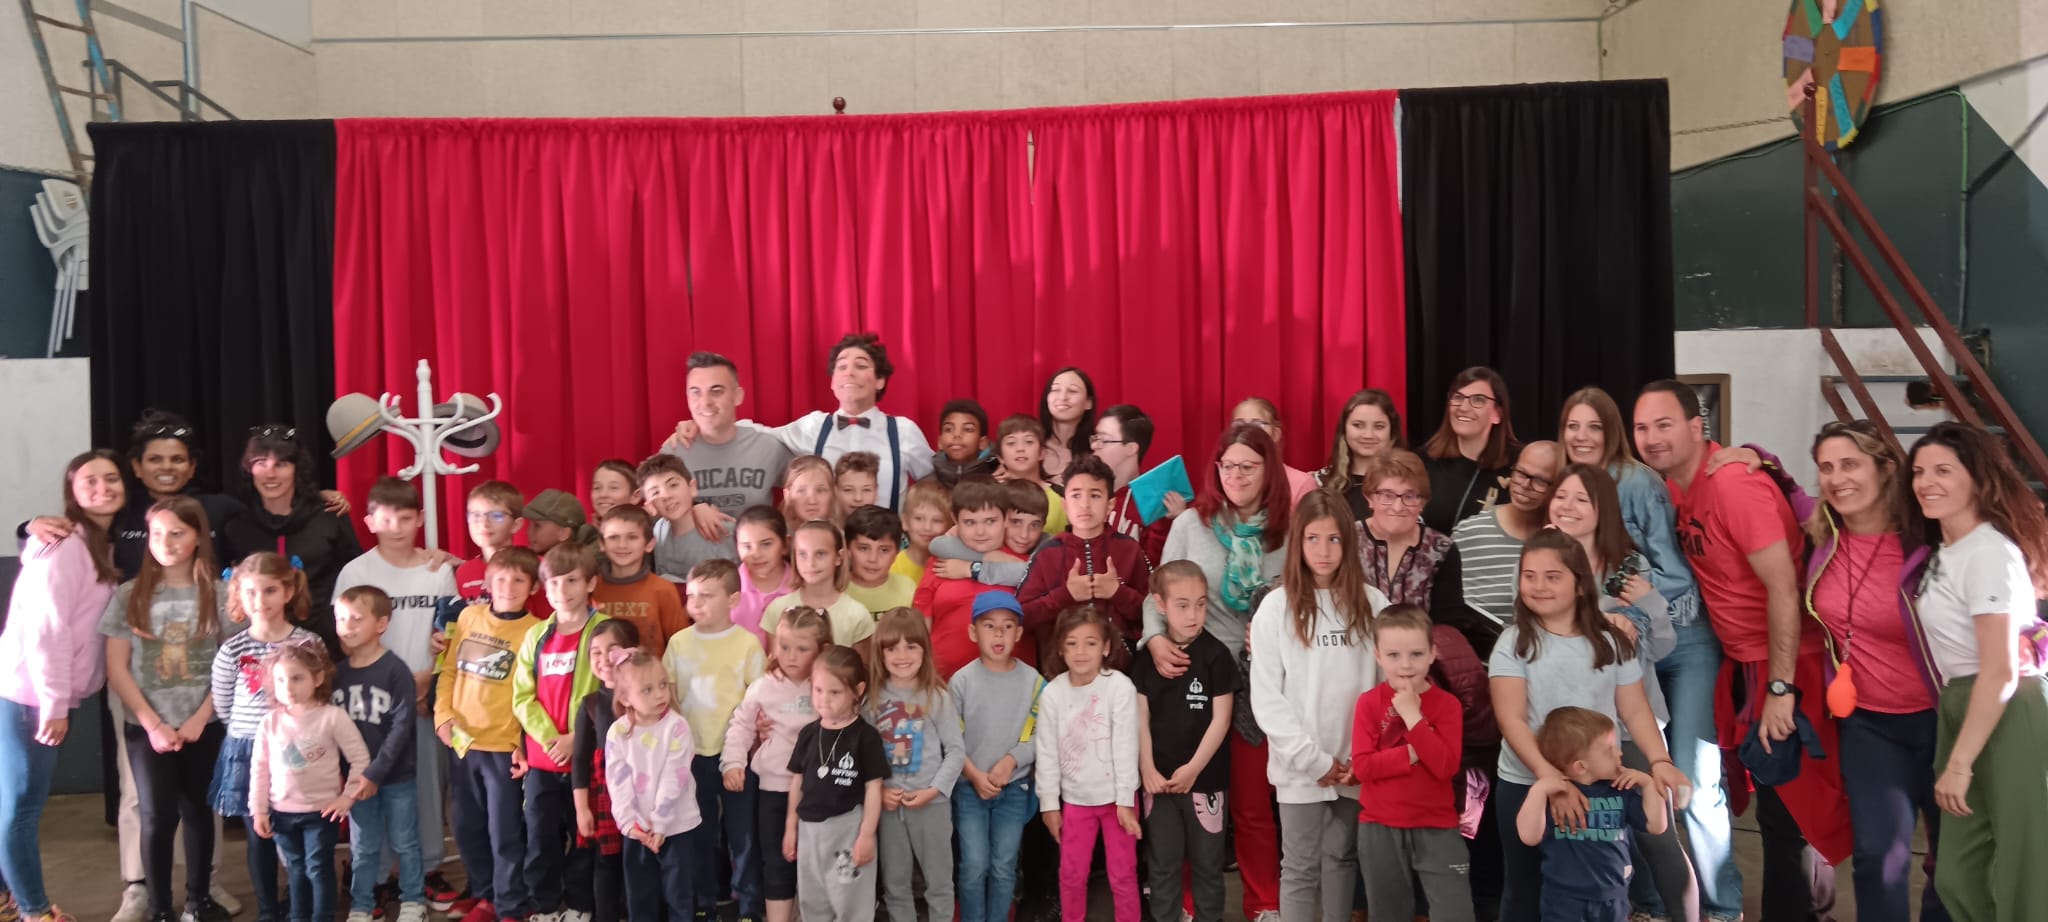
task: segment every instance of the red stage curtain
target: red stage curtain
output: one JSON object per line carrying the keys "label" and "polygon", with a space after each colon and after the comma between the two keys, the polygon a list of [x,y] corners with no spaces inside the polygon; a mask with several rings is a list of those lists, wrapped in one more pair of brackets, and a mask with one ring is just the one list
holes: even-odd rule
{"label": "red stage curtain", "polygon": [[1185,448],[1191,458],[1206,458],[1234,403],[1250,395],[1264,396],[1279,406],[1285,426],[1283,449],[1291,464],[1310,471],[1326,463],[1338,412],[1350,394],[1367,385],[1387,389],[1400,405],[1405,389],[1404,281],[1393,91],[1083,108],[1048,113],[1035,121],[1034,215],[1038,261],[1038,338],[1056,362],[1087,368],[1107,403],[1137,403],[1158,428],[1153,454],[1162,459]]}
{"label": "red stage curtain", "polygon": [[[446,546],[467,553],[460,495],[485,476],[505,477],[530,494],[554,485],[586,493],[589,470],[603,457],[642,458],[685,413],[683,358],[697,348],[725,352],[741,364],[747,414],[776,423],[830,404],[824,348],[848,330],[881,332],[898,370],[883,405],[936,433],[936,409],[953,396],[977,396],[994,416],[1034,409],[1046,372],[1079,363],[1095,376],[1103,403],[1137,402],[1160,420],[1159,458],[1190,442],[1202,454],[1235,399],[1254,392],[1278,401],[1291,426],[1294,463],[1312,467],[1325,450],[1337,402],[1367,382],[1396,391],[1404,380],[1402,270],[1392,92],[1093,109],[868,117],[647,120],[345,120],[337,123],[335,302],[337,391],[413,393],[413,364],[431,358],[438,391],[498,392],[506,401],[504,446],[473,475],[443,482]],[[411,463],[410,447],[386,438],[340,462],[341,486],[358,497],[375,476]]]}

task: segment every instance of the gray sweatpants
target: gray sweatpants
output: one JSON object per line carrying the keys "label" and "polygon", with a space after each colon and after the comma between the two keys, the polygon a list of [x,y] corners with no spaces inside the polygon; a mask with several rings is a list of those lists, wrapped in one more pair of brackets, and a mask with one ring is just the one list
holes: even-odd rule
{"label": "gray sweatpants", "polygon": [[819,822],[799,821],[797,857],[799,913],[804,922],[872,922],[874,916],[877,874],[873,864],[862,866],[855,863],[853,853],[863,817],[863,807],[857,807],[845,813]]}
{"label": "gray sweatpants", "polygon": [[1172,920],[1180,917],[1182,866],[1185,860],[1191,871],[1195,922],[1220,922],[1224,908],[1224,873],[1226,854],[1224,827],[1228,814],[1226,794],[1221,792],[1208,794],[1144,794],[1144,841],[1148,850],[1148,888],[1152,920]]}
{"label": "gray sweatpants", "polygon": [[915,809],[883,810],[878,826],[878,849],[883,898],[890,920],[917,920],[913,887],[913,862],[924,869],[927,918],[933,920],[952,920],[955,906],[951,841],[953,829],[950,801],[944,796],[939,796],[923,807]]}
{"label": "gray sweatpants", "polygon": [[1419,878],[1428,903],[1430,922],[1474,922],[1474,912],[1469,880],[1470,851],[1457,829],[1398,829],[1374,823],[1361,823],[1358,827],[1358,859],[1363,870],[1367,904],[1376,917],[1406,920],[1415,917],[1412,873]]}
{"label": "gray sweatpants", "polygon": [[1341,797],[1331,801],[1306,804],[1279,804],[1281,847],[1279,909],[1283,922],[1309,922],[1317,918],[1318,894],[1322,895],[1320,917],[1323,922],[1349,922],[1357,874],[1357,820],[1360,808],[1357,799]]}

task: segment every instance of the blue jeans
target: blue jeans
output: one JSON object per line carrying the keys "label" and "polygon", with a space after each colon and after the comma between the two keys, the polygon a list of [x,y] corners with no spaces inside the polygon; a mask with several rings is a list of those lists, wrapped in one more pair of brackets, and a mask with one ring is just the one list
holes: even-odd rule
{"label": "blue jeans", "polygon": [[[1930,848],[1925,865],[1932,880],[1940,814],[1933,797],[1937,713],[1932,709],[1909,714],[1887,714],[1858,709],[1838,723],[1840,754],[1845,769],[1842,775],[1852,817],[1854,837],[1853,878],[1859,919],[1875,922],[1910,922],[1909,884],[1913,862],[1912,841],[1916,820],[1924,816]],[[1948,922],[1950,917],[1933,886],[1923,891],[1921,922]]]}
{"label": "blue jeans", "polygon": [[273,811],[271,815],[272,838],[285,863],[290,893],[290,922],[328,922],[333,919],[336,884],[334,868],[334,850],[337,840],[337,825],[317,813],[294,813]]}
{"label": "blue jeans", "polygon": [[397,856],[400,903],[425,903],[422,851],[419,836],[417,782],[409,780],[382,786],[374,797],[358,802],[350,811],[351,869],[350,912],[371,912],[375,902],[374,889],[381,877],[382,858],[387,847]]}
{"label": "blue jeans", "polygon": [[1016,887],[1018,852],[1024,827],[1037,812],[1038,806],[1032,778],[1028,776],[1011,781],[994,799],[983,800],[969,781],[962,779],[949,797],[959,849],[957,860],[957,897],[960,922],[1003,922],[1008,919]]}
{"label": "blue jeans", "polygon": [[[694,839],[700,854],[689,858],[693,872],[692,889],[698,909],[715,913],[722,886],[717,878],[720,863],[716,854],[722,840],[731,872],[730,887],[740,917],[761,917],[764,908],[761,896],[759,860],[755,833],[758,776],[746,769],[741,792],[726,791],[719,767],[720,755],[696,755],[691,766],[703,829]],[[781,848],[779,839],[773,847]]]}
{"label": "blue jeans", "polygon": [[1731,823],[1714,718],[1714,696],[1722,657],[1719,643],[1708,620],[1704,618],[1676,627],[1677,643],[1672,652],[1654,666],[1671,715],[1666,734],[1674,766],[1694,784],[1691,800],[1679,816],[1698,879],[1701,913],[1709,919],[1734,919],[1742,915],[1742,881],[1733,854]]}
{"label": "blue jeans", "polygon": [[45,892],[41,861],[39,826],[49,795],[59,748],[42,745],[34,739],[41,725],[39,708],[0,698],[0,890],[11,891],[24,917],[48,912],[51,904]]}
{"label": "blue jeans", "polygon": [[529,890],[522,869],[525,856],[525,827],[522,809],[523,792],[520,783],[510,778],[511,753],[473,750],[451,762],[451,801],[458,848],[473,896],[490,903],[499,917],[523,919],[529,912]]}

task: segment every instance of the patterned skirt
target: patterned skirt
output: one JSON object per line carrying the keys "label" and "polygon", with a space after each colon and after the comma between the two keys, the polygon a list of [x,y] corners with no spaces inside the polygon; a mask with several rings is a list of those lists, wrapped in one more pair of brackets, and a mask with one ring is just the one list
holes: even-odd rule
{"label": "patterned skirt", "polygon": [[588,795],[596,831],[595,837],[577,836],[577,846],[589,846],[594,844],[600,853],[608,855],[621,854],[623,838],[611,814],[610,803],[602,753],[599,753],[594,766]]}

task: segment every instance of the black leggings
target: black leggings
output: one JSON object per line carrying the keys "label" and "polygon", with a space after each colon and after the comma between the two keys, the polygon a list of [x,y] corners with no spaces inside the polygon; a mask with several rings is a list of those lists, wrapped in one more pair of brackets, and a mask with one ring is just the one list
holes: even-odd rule
{"label": "black leggings", "polygon": [[200,738],[171,753],[158,753],[151,744],[147,732],[138,724],[124,723],[126,750],[139,804],[146,882],[154,911],[176,913],[180,907],[172,902],[171,878],[174,864],[174,839],[182,824],[186,861],[185,897],[187,905],[208,897],[215,841],[214,817],[206,796],[224,736],[222,724],[209,722]]}

